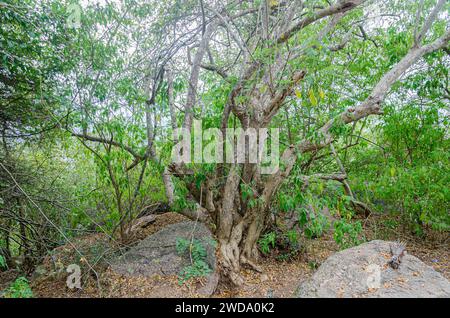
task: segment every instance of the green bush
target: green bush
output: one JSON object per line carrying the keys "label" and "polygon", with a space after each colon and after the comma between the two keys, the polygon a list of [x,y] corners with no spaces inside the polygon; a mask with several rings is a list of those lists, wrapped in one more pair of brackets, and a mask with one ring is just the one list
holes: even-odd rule
{"label": "green bush", "polygon": [[425,106],[412,103],[400,110],[391,105],[386,107],[386,113],[377,130],[373,131],[374,137],[370,137],[380,146],[376,147],[362,143],[360,148],[351,155],[355,158],[350,165],[352,186],[362,201],[372,202],[376,211],[400,216],[403,223],[419,235],[423,234],[424,228],[428,227],[436,231],[450,231],[450,191],[448,185],[450,181],[450,156],[448,134],[448,120],[439,117],[439,102]]}
{"label": "green bush", "polygon": [[29,281],[24,277],[18,277],[13,283],[6,291],[4,295],[5,298],[32,298],[33,294],[29,284]]}
{"label": "green bush", "polygon": [[340,219],[342,220],[337,220],[334,224],[334,239],[341,249],[348,248],[360,244],[362,241],[360,237],[362,230],[362,226],[361,221],[350,222],[344,219]]}
{"label": "green bush", "polygon": [[274,248],[275,247],[276,237],[276,233],[274,232],[271,232],[264,234],[260,240],[258,241],[260,249],[263,254],[269,254],[270,250]]}
{"label": "green bush", "polygon": [[203,277],[207,275],[213,271],[209,266],[206,260],[207,256],[207,252],[205,247],[202,242],[196,239],[192,240],[193,241],[181,238],[178,238],[176,242],[176,250],[179,255],[188,255],[191,260],[191,264],[183,268],[179,274],[179,284],[181,285],[191,278],[198,277]]}

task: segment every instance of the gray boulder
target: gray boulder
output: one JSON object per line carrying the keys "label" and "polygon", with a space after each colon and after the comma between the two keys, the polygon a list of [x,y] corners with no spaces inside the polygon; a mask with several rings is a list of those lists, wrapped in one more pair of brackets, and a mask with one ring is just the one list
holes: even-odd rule
{"label": "gray boulder", "polygon": [[217,263],[215,253],[215,242],[211,233],[203,224],[187,221],[166,226],[161,230],[147,237],[129,250],[112,263],[112,270],[120,274],[135,276],[143,276],[150,277],[156,275],[162,276],[177,275],[185,268],[192,264],[188,252],[181,255],[176,250],[177,239],[191,240],[193,238],[199,241],[207,251],[206,262],[212,271],[206,278],[206,283],[197,292],[199,295],[208,296],[214,292],[217,286],[219,276],[217,273]]}
{"label": "gray boulder", "polygon": [[378,298],[409,298],[450,297],[450,282],[443,276],[414,256],[407,254],[403,257],[400,266],[396,271],[386,264],[390,258],[390,242],[375,240],[334,254],[323,263],[311,278],[302,283],[295,293],[295,297],[306,298],[322,297],[327,298],[351,297]]}

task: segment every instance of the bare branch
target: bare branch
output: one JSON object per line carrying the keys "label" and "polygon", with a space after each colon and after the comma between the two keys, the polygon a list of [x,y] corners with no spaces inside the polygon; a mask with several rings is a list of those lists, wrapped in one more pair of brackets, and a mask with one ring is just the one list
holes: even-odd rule
{"label": "bare branch", "polygon": [[420,46],[421,43],[424,38],[431,27],[433,23],[437,17],[438,14],[441,10],[443,6],[446,2],[446,0],[439,0],[437,4],[430,14],[425,22],[423,27],[422,29],[417,35],[415,39],[415,46]]}
{"label": "bare branch", "polygon": [[340,1],[334,5],[328,7],[324,9],[319,10],[315,12],[311,15],[304,18],[286,31],[281,34],[277,40],[277,43],[283,43],[287,41],[294,34],[312,23],[325,17],[339,13],[343,13],[352,9],[362,4],[366,0],[349,0],[347,1]]}
{"label": "bare branch", "polygon": [[116,141],[112,138],[109,140],[105,138],[98,137],[85,134],[81,134],[73,132],[71,132],[71,135],[85,140],[101,143],[110,145],[121,148],[122,149],[128,152],[134,157],[141,160],[146,156],[143,156],[139,154],[130,147]]}
{"label": "bare branch", "polygon": [[199,76],[201,62],[203,58],[206,51],[207,46],[212,34],[216,27],[216,23],[210,23],[206,28],[206,29],[193,60],[189,82],[189,86],[187,96],[185,108],[185,115],[183,128],[191,129],[193,118],[193,108],[195,104],[197,92],[197,88]]}

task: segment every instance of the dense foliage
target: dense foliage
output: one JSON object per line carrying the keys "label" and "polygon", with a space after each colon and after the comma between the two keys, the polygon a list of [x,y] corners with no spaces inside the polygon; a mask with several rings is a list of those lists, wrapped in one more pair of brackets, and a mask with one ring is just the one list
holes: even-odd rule
{"label": "dense foliage", "polygon": [[[274,34],[288,14],[283,1],[264,1],[229,1],[219,6],[214,1],[154,0],[128,0],[107,2],[40,0],[1,0],[0,9],[0,271],[15,268],[29,274],[52,249],[89,233],[101,232],[125,244],[133,220],[143,215],[162,202],[170,204],[172,210],[188,215],[199,206],[207,206],[207,190],[211,190],[217,203],[233,168],[217,164],[188,164],[184,175],[178,171],[167,177],[175,127],[185,125],[188,114],[202,121],[203,128],[244,127],[238,110],[222,120],[230,98],[241,83],[242,71],[252,63],[262,68],[244,84],[233,102],[238,106],[251,104],[254,96],[275,96],[278,91],[288,91],[267,126],[280,128],[280,154],[303,141],[321,144],[323,137],[319,131],[329,120],[364,103],[382,77],[400,63],[417,44],[417,35],[439,1],[368,1],[367,6],[349,11],[333,24],[333,17],[318,19],[315,11],[341,1],[304,1],[299,17],[314,18],[315,22],[284,39],[264,38],[264,25],[259,15],[270,9],[269,27]],[[264,256],[279,247],[279,260],[289,259],[302,252],[303,242],[331,232],[340,247],[345,248],[365,241],[363,222],[370,215],[389,216],[398,230],[424,237],[431,232],[450,233],[450,218],[449,67],[449,48],[446,44],[421,56],[389,89],[383,102],[383,115],[346,122],[336,120],[328,131],[334,138],[325,145],[296,154],[295,163],[269,202],[264,202],[258,178],[242,181],[236,188],[240,214],[259,210],[271,211],[255,232],[258,249]],[[181,281],[209,273],[203,247],[199,243],[180,240],[177,247],[181,255],[189,251],[194,263],[181,274]],[[436,17],[422,41],[426,46],[448,33],[448,2]],[[219,23],[201,61],[202,70],[193,86],[195,64],[204,37],[210,30],[204,26],[218,16],[229,22]],[[26,278],[19,278],[6,292],[8,297],[32,297]],[[273,84],[262,66],[275,65],[283,53],[290,58]],[[306,70],[294,85],[290,77],[295,70]],[[167,178],[173,180],[174,198],[167,191]],[[210,186],[212,178],[219,172],[226,176]],[[208,225],[218,232],[222,226],[219,220]],[[244,19],[230,19],[248,11]]]}

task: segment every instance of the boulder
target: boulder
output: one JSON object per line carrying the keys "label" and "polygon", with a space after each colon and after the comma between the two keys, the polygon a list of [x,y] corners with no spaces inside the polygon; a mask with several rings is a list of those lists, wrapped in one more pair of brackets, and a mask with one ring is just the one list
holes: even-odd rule
{"label": "boulder", "polygon": [[314,298],[318,297],[329,298],[351,297],[378,298],[409,298],[450,297],[450,282],[440,274],[417,258],[406,253],[398,269],[392,269],[387,263],[390,259],[390,246],[393,242],[375,240],[334,254],[323,263],[311,278],[302,283],[295,293],[295,297],[306,298]]}
{"label": "boulder", "polygon": [[156,276],[160,277],[178,275],[185,268],[192,264],[188,252],[181,255],[176,250],[177,239],[183,239],[190,240],[193,238],[199,241],[205,248],[207,253],[206,258],[206,262],[212,271],[206,278],[206,283],[195,292],[201,296],[210,296],[216,289],[218,282],[217,264],[215,250],[215,242],[211,233],[203,224],[189,221],[169,225],[139,242],[136,246],[130,248],[127,252],[112,263],[112,270],[122,275],[151,277]]}

